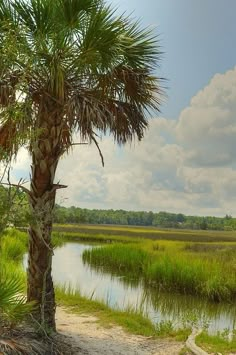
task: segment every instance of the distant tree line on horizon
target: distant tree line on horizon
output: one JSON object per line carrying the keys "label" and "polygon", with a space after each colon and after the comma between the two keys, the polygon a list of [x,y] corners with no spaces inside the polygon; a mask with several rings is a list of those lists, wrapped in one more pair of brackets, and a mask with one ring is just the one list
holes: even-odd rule
{"label": "distant tree line on horizon", "polygon": [[205,217],[193,216],[188,216],[181,213],[172,213],[161,211],[157,213],[144,211],[129,211],[108,209],[110,210],[87,209],[71,206],[73,207],[65,207],[56,205],[54,215],[54,222],[64,224],[106,224],[123,225],[146,226],[152,226],[166,228],[195,229],[208,230],[236,230],[236,218],[232,218],[229,214],[224,217],[215,217],[209,216]]}
{"label": "distant tree line on horizon", "polygon": [[[115,210],[111,209],[107,210],[91,209],[81,208],[73,206],[71,207],[67,207],[56,205],[54,211],[54,223],[67,224],[109,224],[120,225],[143,226],[153,226],[163,228],[196,229],[207,230],[236,230],[236,219],[229,215],[222,217],[215,217],[209,216],[205,217],[195,216],[188,216],[181,213],[171,213],[163,211],[158,212],[146,211],[135,211]],[[16,194],[14,188],[11,193],[15,196],[14,201],[10,202],[8,189],[0,185],[0,231],[6,217],[10,225],[16,226],[28,226],[31,216],[28,204],[23,192],[19,192]]]}

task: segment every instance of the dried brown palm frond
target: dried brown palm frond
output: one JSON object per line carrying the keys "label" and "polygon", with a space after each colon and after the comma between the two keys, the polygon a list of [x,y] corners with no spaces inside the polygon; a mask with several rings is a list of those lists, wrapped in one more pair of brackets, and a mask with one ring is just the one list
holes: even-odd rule
{"label": "dried brown palm frond", "polygon": [[27,334],[21,334],[21,340],[18,333],[18,338],[10,337],[12,338],[0,338],[0,354],[9,355],[36,355],[57,354],[55,353],[61,354],[58,352],[53,352],[51,351],[52,347],[47,342],[40,340],[42,341],[37,341],[36,339],[32,339],[28,337],[27,338]]}
{"label": "dried brown palm frond", "polygon": [[5,338],[7,339],[0,339],[0,354],[7,354],[11,355],[28,354],[28,348],[26,344],[25,345],[13,339],[9,339]]}
{"label": "dried brown palm frond", "polygon": [[4,106],[8,106],[12,100],[13,98],[14,93],[14,89],[10,86],[6,85],[1,85],[1,82],[0,84],[0,105]]}
{"label": "dried brown palm frond", "polygon": [[71,340],[69,337],[59,334],[55,334],[50,337],[46,336],[40,336],[35,333],[32,329],[27,327],[25,328],[21,327],[12,331],[10,330],[4,329],[4,335],[0,337],[0,355],[52,355],[67,355],[71,354],[75,355],[80,353],[78,348],[74,349],[74,347],[72,347]]}
{"label": "dried brown palm frond", "polygon": [[11,121],[7,121],[0,126],[0,146],[2,153],[7,153],[12,154],[17,151],[16,143],[17,129],[17,124]]}

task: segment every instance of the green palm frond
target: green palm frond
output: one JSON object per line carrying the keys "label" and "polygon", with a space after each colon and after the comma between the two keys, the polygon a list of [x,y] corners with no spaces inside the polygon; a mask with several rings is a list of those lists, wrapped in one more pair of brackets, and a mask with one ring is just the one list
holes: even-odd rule
{"label": "green palm frond", "polygon": [[[84,140],[91,141],[94,136],[94,132],[110,133],[118,143],[123,144],[135,137],[141,139],[148,124],[148,112],[160,109],[162,94],[162,80],[154,75],[159,64],[161,53],[157,39],[150,29],[141,29],[140,24],[123,15],[118,16],[113,9],[100,0],[3,0],[0,10],[0,18],[5,16],[11,28],[17,28],[17,40],[14,45],[16,49],[10,60],[5,59],[2,64],[5,80],[4,85],[0,86],[0,103],[6,113],[9,105],[16,111],[15,96],[16,90],[22,93],[21,107],[27,101],[30,108],[26,125],[24,114],[18,121],[24,122],[19,125],[16,131],[35,130],[40,129],[42,112],[47,115],[48,122],[60,119],[62,128],[61,141],[61,152],[71,146],[73,133],[76,130]],[[2,48],[7,35],[0,28],[0,48]],[[9,75],[13,71],[16,84],[12,86]],[[5,120],[0,117],[3,125]],[[31,135],[26,136],[30,140]]]}
{"label": "green palm frond", "polygon": [[4,273],[4,268],[1,264],[0,283],[0,322],[2,318],[2,320],[6,322],[11,324],[15,324],[23,320],[32,310],[33,305],[29,303],[27,305],[26,301],[25,296],[23,296],[24,289],[24,285],[21,280],[16,276]]}

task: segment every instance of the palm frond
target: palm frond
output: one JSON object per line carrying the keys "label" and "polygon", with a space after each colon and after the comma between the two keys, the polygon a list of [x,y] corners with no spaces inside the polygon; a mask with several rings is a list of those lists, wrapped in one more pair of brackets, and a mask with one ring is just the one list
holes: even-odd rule
{"label": "palm frond", "polygon": [[0,318],[6,322],[11,324],[16,324],[21,321],[32,311],[33,305],[32,303],[26,303],[26,299],[23,295],[24,287],[23,281],[16,277],[18,276],[11,275],[4,273],[4,267],[0,275]]}
{"label": "palm frond", "polygon": [[[162,80],[154,74],[159,64],[161,53],[157,39],[150,29],[142,29],[138,23],[123,15],[118,16],[115,11],[100,0],[28,0],[4,0],[5,8],[0,6],[0,15],[6,12],[19,31],[19,44],[16,52],[17,58],[12,57],[11,68],[8,64],[8,69],[17,68],[17,89],[29,98],[31,105],[31,130],[40,129],[42,112],[45,112],[45,122],[61,121],[61,151],[66,150],[72,143],[73,130],[77,131],[83,140],[92,141],[93,132],[110,133],[118,143],[122,144],[136,137],[141,140],[148,125],[148,112],[155,110],[159,111],[162,97]],[[10,149],[8,139],[10,134],[14,136],[15,125],[13,121],[10,133],[9,127],[3,124],[0,133],[0,146]],[[2,107],[11,103],[11,86],[6,86],[0,84],[0,103]],[[30,129],[30,125],[22,125],[17,127],[17,132]],[[49,108],[46,113],[45,107]]]}

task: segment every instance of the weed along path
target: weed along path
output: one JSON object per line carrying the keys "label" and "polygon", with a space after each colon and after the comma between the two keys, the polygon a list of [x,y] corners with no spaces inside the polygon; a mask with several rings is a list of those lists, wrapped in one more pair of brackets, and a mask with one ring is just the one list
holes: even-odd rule
{"label": "weed along path", "polygon": [[159,339],[155,340],[151,337],[147,337],[136,335],[127,334],[121,327],[117,326],[106,328],[102,327],[98,322],[98,318],[86,315],[79,315],[68,313],[65,309],[58,307],[57,312],[57,326],[58,332],[70,338],[70,340],[73,350],[71,355],[79,354],[84,355],[147,355],[175,355],[179,354],[184,345],[183,343],[174,341],[167,339]]}

